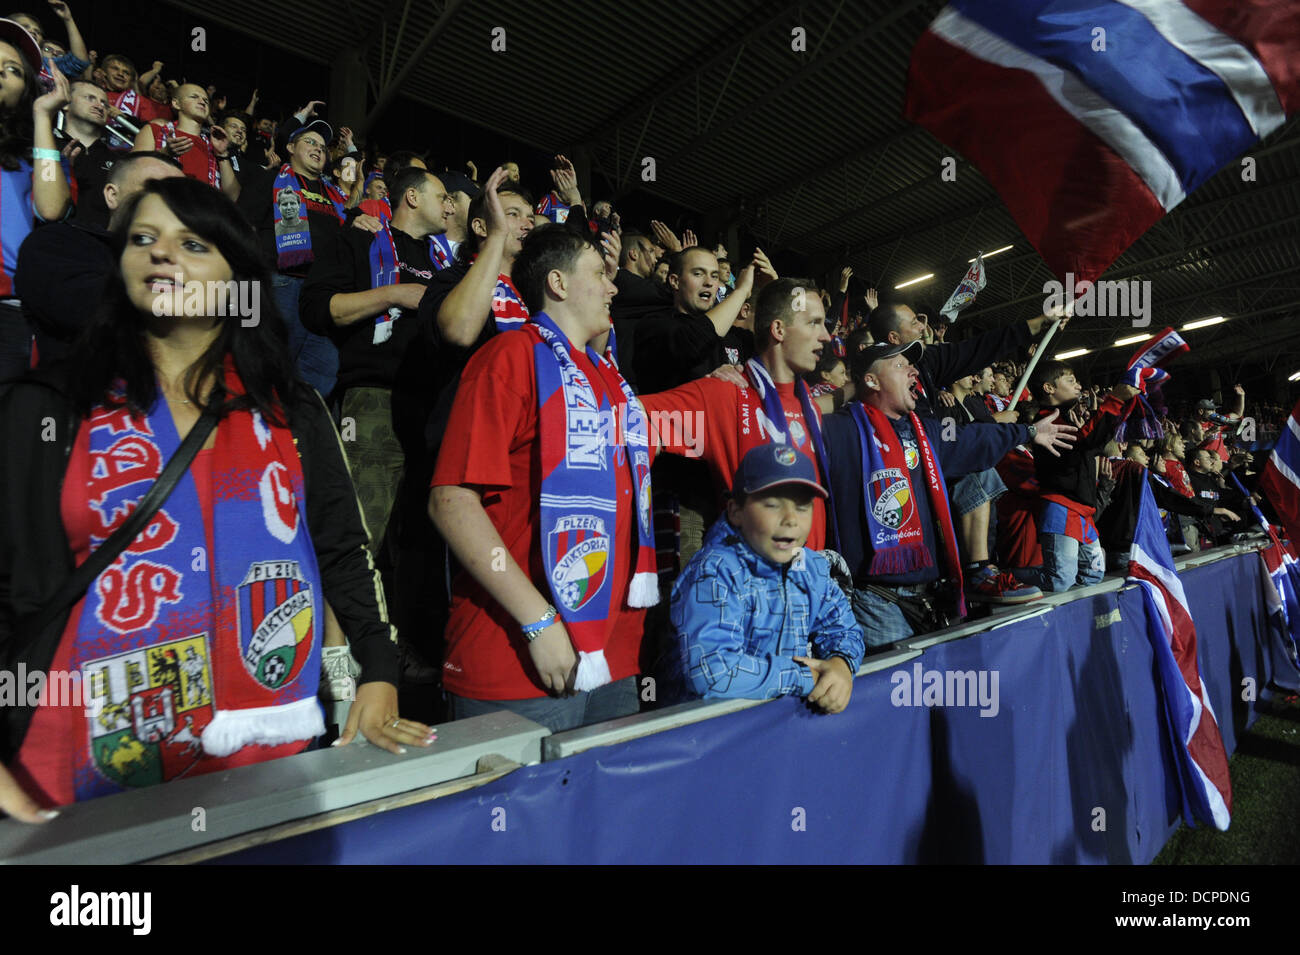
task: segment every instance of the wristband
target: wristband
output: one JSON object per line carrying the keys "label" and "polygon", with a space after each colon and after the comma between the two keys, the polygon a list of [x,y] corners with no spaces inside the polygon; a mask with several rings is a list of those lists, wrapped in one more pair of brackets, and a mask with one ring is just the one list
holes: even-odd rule
{"label": "wristband", "polygon": [[47,160],[57,162],[61,161],[62,155],[60,151],[56,149],[38,148],[32,148],[32,156],[33,160]]}
{"label": "wristband", "polygon": [[548,605],[546,612],[541,619],[534,623],[521,626],[521,630],[530,643],[536,639],[542,631],[551,625],[556,619],[558,612],[554,605]]}

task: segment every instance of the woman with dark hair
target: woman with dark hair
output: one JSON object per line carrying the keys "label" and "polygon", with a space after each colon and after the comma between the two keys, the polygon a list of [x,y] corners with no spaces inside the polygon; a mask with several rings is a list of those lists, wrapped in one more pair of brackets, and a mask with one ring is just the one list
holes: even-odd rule
{"label": "woman with dark hair", "polygon": [[0,267],[0,382],[21,375],[30,364],[31,331],[13,294],[13,278],[20,246],[33,227],[34,220],[57,221],[65,217],[70,208],[70,192],[53,131],[54,117],[69,98],[69,83],[52,63],[53,88],[43,93],[39,79],[42,67],[41,53],[35,39],[14,21],[0,18]]}
{"label": "woman with dark hair", "polygon": [[[324,618],[332,607],[364,670],[341,742],[362,734],[394,753],[405,743],[428,745],[430,728],[397,716],[397,653],[338,436],[320,397],[294,377],[283,323],[273,306],[256,236],[230,200],[204,183],[175,177],[149,182],[125,209],[116,234],[120,271],[66,365],[35,371],[0,394],[0,487],[0,667],[72,676],[82,700],[46,699],[0,710],[0,757],[13,777],[0,771],[0,809],[35,821],[38,809],[300,752],[325,731],[317,694]],[[208,437],[161,507],[119,556],[53,618],[42,612],[70,576],[128,519],[194,428]]]}

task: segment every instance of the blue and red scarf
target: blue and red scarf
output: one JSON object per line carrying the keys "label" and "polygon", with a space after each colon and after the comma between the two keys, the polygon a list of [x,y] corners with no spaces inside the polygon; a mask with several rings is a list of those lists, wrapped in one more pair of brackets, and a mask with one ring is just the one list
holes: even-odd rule
{"label": "blue and red scarf", "polygon": [[528,310],[509,275],[501,274],[498,278],[491,305],[493,315],[498,333],[523,327],[530,317]]}
{"label": "blue and red scarf", "polygon": [[561,201],[553,189],[545,195],[538,203],[535,210],[536,214],[544,216],[557,224],[562,224],[566,222],[571,207]]}
{"label": "blue and red scarf", "polygon": [[[870,575],[899,575],[934,566],[934,557],[926,547],[919,508],[908,505],[908,498],[917,491],[912,486],[905,452],[888,417],[879,409],[854,400],[848,407],[859,432],[864,503],[868,532],[863,541],[865,549],[871,553]],[[961,567],[945,483],[920,418],[912,411],[909,418],[918,446],[930,507],[937,521],[946,576],[955,582],[958,595],[958,614],[965,616]]]}
{"label": "blue and red scarf", "polygon": [[[300,179],[289,164],[284,163],[274,181],[271,197],[274,219],[274,235],[277,257],[277,267],[282,270],[314,261],[309,220],[310,216],[308,205]],[[300,211],[300,224],[295,228],[282,227],[282,215],[279,204],[280,192],[286,188],[298,196]],[[320,182],[341,225],[346,221],[346,195],[331,181],[322,175]]]}
{"label": "blue and red scarf", "polygon": [[[766,421],[761,423],[765,432],[772,436],[774,442],[795,445],[790,437],[784,408],[774,381],[757,355],[746,363],[747,376],[761,400]],[[796,378],[794,385],[816,457],[822,485],[830,493],[829,462],[821,427],[820,413],[802,379]],[[833,502],[828,499],[826,508],[827,520],[827,540],[829,548],[839,550],[839,540],[837,522]]]}
{"label": "blue and red scarf", "polygon": [[[217,426],[211,473],[210,510],[205,511],[192,473],[188,471],[145,530],[91,586],[68,630],[73,634],[69,670],[81,675],[86,708],[86,745],[75,748],[74,787],[78,801],[183,776],[206,757],[226,757],[252,744],[275,745],[310,739],[325,731],[317,693],[321,641],[317,623],[322,591],[315,553],[307,530],[302,469],[290,431],[268,425],[258,412],[238,411],[227,415]],[[81,496],[92,517],[91,549],[100,546],[146,494],[181,441],[168,406],[161,397],[147,416],[132,416],[118,394],[89,417],[89,482]],[[243,388],[228,364],[226,388],[237,395]]]}
{"label": "blue and red scarf", "polygon": [[456,252],[453,248],[451,240],[447,238],[445,233],[430,236],[430,256],[435,268],[439,271],[444,270],[454,263],[456,258]]}
{"label": "blue and red scarf", "polygon": [[[400,283],[400,275],[398,257],[389,222],[385,220],[380,230],[374,234],[368,252],[368,257],[372,289]],[[372,344],[379,345],[391,338],[396,320],[402,311],[399,307],[393,307],[375,317]]]}
{"label": "blue and red scarf", "polygon": [[[651,523],[650,460],[645,410],[610,359],[587,347],[587,354],[604,384],[601,399],[573,358],[567,337],[544,312],[531,315],[524,329],[535,336],[534,357],[537,382],[541,455],[540,535],[544,568],[555,606],[578,652],[579,662],[575,689],[586,692],[612,681],[604,651],[620,608],[614,603],[616,559],[629,542],[617,538],[618,468],[628,468],[635,493],[637,538],[633,577],[627,591],[627,605],[634,608],[653,606],[659,599],[654,541]],[[622,409],[610,407],[610,395],[622,395]]]}

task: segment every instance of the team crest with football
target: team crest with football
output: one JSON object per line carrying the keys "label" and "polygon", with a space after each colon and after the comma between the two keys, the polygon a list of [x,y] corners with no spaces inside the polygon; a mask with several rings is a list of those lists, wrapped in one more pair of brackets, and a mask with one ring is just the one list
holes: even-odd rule
{"label": "team crest with football", "polygon": [[555,591],[564,607],[571,612],[577,611],[587,604],[600,589],[607,575],[610,539],[603,520],[593,515],[566,515],[559,520],[550,534],[550,545],[556,561],[552,573]]}

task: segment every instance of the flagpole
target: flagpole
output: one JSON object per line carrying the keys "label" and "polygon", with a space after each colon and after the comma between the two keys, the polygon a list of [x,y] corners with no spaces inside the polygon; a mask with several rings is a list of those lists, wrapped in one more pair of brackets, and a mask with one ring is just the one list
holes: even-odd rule
{"label": "flagpole", "polygon": [[1056,318],[1051,325],[1036,349],[1025,370],[1014,389],[1011,402],[1007,410],[1014,410],[1034,368],[1045,352],[1047,345],[1061,323],[1062,318]]}

